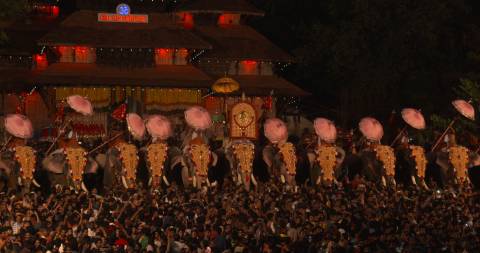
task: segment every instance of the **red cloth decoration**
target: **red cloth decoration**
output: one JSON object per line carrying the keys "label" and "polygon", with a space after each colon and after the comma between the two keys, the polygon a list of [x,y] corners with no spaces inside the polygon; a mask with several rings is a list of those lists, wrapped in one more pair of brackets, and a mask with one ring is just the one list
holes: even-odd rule
{"label": "red cloth decoration", "polygon": [[58,122],[63,122],[65,114],[64,111],[64,105],[62,102],[57,109],[57,111],[55,121]]}
{"label": "red cloth decoration", "polygon": [[272,96],[269,96],[265,98],[264,99],[263,109],[270,110],[272,109],[273,101],[273,100]]}
{"label": "red cloth decoration", "polygon": [[120,121],[121,121],[125,120],[126,116],[127,106],[125,103],[121,105],[112,112],[112,117],[117,120]]}
{"label": "red cloth decoration", "polygon": [[16,114],[23,114],[23,110],[22,106],[18,105],[16,108]]}

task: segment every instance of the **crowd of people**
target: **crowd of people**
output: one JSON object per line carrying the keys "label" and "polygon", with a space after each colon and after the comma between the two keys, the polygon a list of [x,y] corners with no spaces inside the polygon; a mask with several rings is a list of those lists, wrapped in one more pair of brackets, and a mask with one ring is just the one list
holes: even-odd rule
{"label": "crowd of people", "polygon": [[0,198],[0,252],[323,252],[480,252],[480,205],[479,196],[467,186],[459,189],[423,190],[416,188],[390,188],[364,181],[360,176],[350,181],[344,181],[331,187],[311,186],[302,186],[296,191],[288,190],[280,183],[271,182],[259,185],[256,189],[248,192],[227,179],[222,186],[206,191],[181,188],[174,186],[156,191],[138,189],[126,191],[123,187],[98,195],[95,189],[90,192],[77,192],[69,188],[57,187],[52,194],[47,195],[34,192],[25,194],[12,195],[2,194]]}

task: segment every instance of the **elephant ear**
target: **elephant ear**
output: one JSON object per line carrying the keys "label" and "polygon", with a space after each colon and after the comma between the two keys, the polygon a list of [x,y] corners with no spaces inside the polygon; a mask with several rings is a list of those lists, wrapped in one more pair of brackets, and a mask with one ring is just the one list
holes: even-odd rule
{"label": "elephant ear", "polygon": [[54,155],[51,155],[42,160],[42,165],[44,169],[53,173],[59,174],[64,172],[64,162],[59,162]]}
{"label": "elephant ear", "polygon": [[6,164],[3,160],[0,160],[0,170],[4,170],[7,175],[11,175],[10,174],[12,170],[11,167]]}
{"label": "elephant ear", "polygon": [[341,165],[343,162],[346,156],[346,154],[344,150],[345,149],[339,148],[341,147],[336,147],[337,155],[338,153],[339,157],[337,157],[337,166],[341,166]]}
{"label": "elephant ear", "polygon": [[107,164],[107,155],[103,154],[98,154],[95,158],[95,160],[101,168],[105,168]]}

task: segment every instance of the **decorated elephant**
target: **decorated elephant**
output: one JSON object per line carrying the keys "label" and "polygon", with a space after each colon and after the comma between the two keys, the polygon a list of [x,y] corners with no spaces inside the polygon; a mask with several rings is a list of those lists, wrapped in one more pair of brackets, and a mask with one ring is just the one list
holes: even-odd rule
{"label": "decorated elephant", "polygon": [[20,173],[20,167],[18,163],[15,159],[13,150],[6,150],[1,153],[0,160],[0,190],[5,190],[9,192],[16,190]]}
{"label": "decorated elephant", "polygon": [[395,173],[396,181],[401,183],[405,185],[413,185],[428,189],[428,187],[425,182],[426,171],[427,165],[427,160],[424,148],[420,146],[410,145],[407,138],[402,138],[401,144],[397,146],[396,151],[396,171]]}
{"label": "decorated elephant", "polygon": [[248,192],[252,184],[257,186],[257,182],[253,174],[253,164],[255,156],[255,145],[251,141],[247,140],[235,140],[228,146],[227,151],[231,167],[231,170],[234,181],[239,185],[242,184]]}
{"label": "decorated elephant", "polygon": [[216,154],[210,150],[210,147],[207,143],[202,137],[198,136],[193,139],[188,146],[184,147],[183,152],[183,162],[184,166],[182,168],[182,179],[184,186],[192,186],[197,188],[201,188],[205,184],[208,186],[213,186],[208,177],[208,173],[210,168],[216,165],[218,158]]}
{"label": "decorated elephant", "polygon": [[145,153],[146,153],[145,157],[149,171],[149,185],[154,189],[158,188],[162,185],[162,181],[167,187],[170,184],[167,178],[167,174],[165,168],[166,163],[168,156],[168,151],[169,147],[166,141],[172,134],[172,129],[170,121],[165,117],[161,115],[152,115],[147,119],[146,126],[147,131],[151,135],[152,139],[152,143],[146,147]]}
{"label": "decorated elephant", "polygon": [[34,149],[28,146],[21,145],[16,147],[12,150],[15,152],[15,158],[18,164],[19,168],[19,174],[18,181],[19,185],[23,187],[24,192],[29,192],[33,184],[36,187],[40,187],[39,183],[35,179],[35,173],[36,169],[37,161],[36,153]]}
{"label": "decorated elephant", "polygon": [[438,175],[436,179],[438,184],[443,187],[447,185],[456,184],[461,184],[469,181],[468,174],[468,168],[472,161],[475,157],[468,148],[458,145],[456,141],[455,135],[453,132],[448,134],[445,138],[445,146],[438,151],[433,154],[435,164],[439,170]]}
{"label": "decorated elephant", "polygon": [[94,173],[98,167],[97,162],[92,158],[87,157],[87,153],[85,149],[79,145],[77,139],[71,138],[61,142],[61,148],[55,150],[42,160],[42,166],[48,173],[49,180],[51,185],[54,186],[58,185],[68,187],[73,187],[77,190],[81,190],[88,191],[83,181],[84,175],[85,172]]}
{"label": "decorated elephant", "polygon": [[315,151],[315,156],[309,156],[310,162],[312,164],[311,169],[311,181],[318,185],[322,181],[329,184],[337,180],[340,176],[342,172],[343,160],[344,162],[346,156],[345,151],[341,148],[335,145],[331,144],[320,144]]}
{"label": "decorated elephant", "polygon": [[324,118],[317,118],[314,122],[315,133],[317,134],[318,138],[317,137],[318,143],[316,149],[308,155],[309,156],[311,167],[311,181],[315,184],[320,184],[323,180],[324,184],[331,185],[340,175],[343,162],[345,158],[345,151],[336,145],[337,131],[333,122]]}
{"label": "decorated elephant", "polygon": [[[126,132],[122,129],[124,126],[120,124],[116,124],[116,129],[112,129],[112,137],[107,143],[111,144],[105,156],[95,158],[97,161],[101,158],[105,160],[104,165],[104,175],[103,182],[105,190],[113,189],[118,185],[123,185],[124,188],[129,189],[134,189],[137,185],[137,169],[139,165],[139,152],[136,145],[126,140]],[[146,128],[143,119],[137,114],[133,113],[129,113],[125,115],[128,131],[135,140],[143,140],[146,132]],[[120,122],[124,117],[120,117],[116,123]]]}
{"label": "decorated elephant", "polygon": [[192,186],[200,189],[205,183],[208,186],[216,185],[211,183],[208,177],[209,168],[213,167],[217,164],[218,158],[216,154],[210,150],[209,141],[207,135],[207,131],[213,124],[210,114],[205,108],[198,106],[193,106],[185,111],[185,120],[189,128],[184,132],[182,150],[183,156],[181,160],[182,176],[183,186],[188,187]]}
{"label": "decorated elephant", "polygon": [[270,174],[274,176],[274,178],[279,178],[282,183],[286,183],[290,186],[295,186],[296,184],[295,175],[296,177],[297,163],[296,149],[293,144],[287,141],[288,135],[286,124],[278,118],[270,118],[272,119],[267,119],[264,125],[264,134],[270,142],[267,146],[265,146],[262,152],[264,161],[268,166]]}
{"label": "decorated elephant", "polygon": [[364,148],[359,154],[363,162],[363,170],[364,174],[368,179],[381,182],[385,186],[389,185],[392,186],[396,186],[395,175],[396,159],[394,149],[387,145],[382,145],[380,142],[383,136],[383,126],[376,119],[369,117],[365,117],[359,123],[359,128],[363,135],[365,143]]}
{"label": "decorated elephant", "polygon": [[7,148],[1,155],[0,166],[0,173],[2,178],[7,179],[5,182],[9,190],[13,190],[17,188],[17,186],[23,186],[24,192],[29,192],[31,184],[33,184],[39,188],[39,185],[34,178],[37,162],[36,152],[32,147],[25,145],[27,144],[27,140],[33,136],[33,127],[31,121],[26,116],[19,114],[12,114],[5,117],[4,127],[11,136],[7,140],[6,144],[2,147],[2,151]]}
{"label": "decorated elephant", "polygon": [[149,170],[149,184],[152,189],[157,189],[163,184],[169,186],[170,184],[166,174],[165,165],[167,160],[168,154],[168,145],[164,142],[157,141],[147,146],[145,151],[146,155],[145,157],[147,162],[147,166]]}

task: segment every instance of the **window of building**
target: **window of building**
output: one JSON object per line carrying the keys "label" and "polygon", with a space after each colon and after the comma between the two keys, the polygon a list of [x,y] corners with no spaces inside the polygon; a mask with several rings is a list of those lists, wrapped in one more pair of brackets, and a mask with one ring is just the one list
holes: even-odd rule
{"label": "window of building", "polygon": [[258,75],[259,73],[259,65],[257,61],[251,60],[243,60],[245,61],[240,61],[238,67],[238,75]]}
{"label": "window of building", "polygon": [[219,26],[238,25],[240,22],[240,14],[221,14],[218,19],[218,24]]}
{"label": "window of building", "polygon": [[175,64],[178,65],[185,65],[187,64],[188,50],[186,49],[179,49],[175,51]]}
{"label": "window of building", "polygon": [[187,29],[192,29],[194,26],[194,18],[192,14],[187,12],[179,12],[181,13],[177,13],[178,19],[180,24],[183,24],[184,28]]}
{"label": "window of building", "polygon": [[174,51],[173,49],[163,48],[159,48],[155,49],[155,61],[156,65],[172,65],[173,63],[173,55]]}

